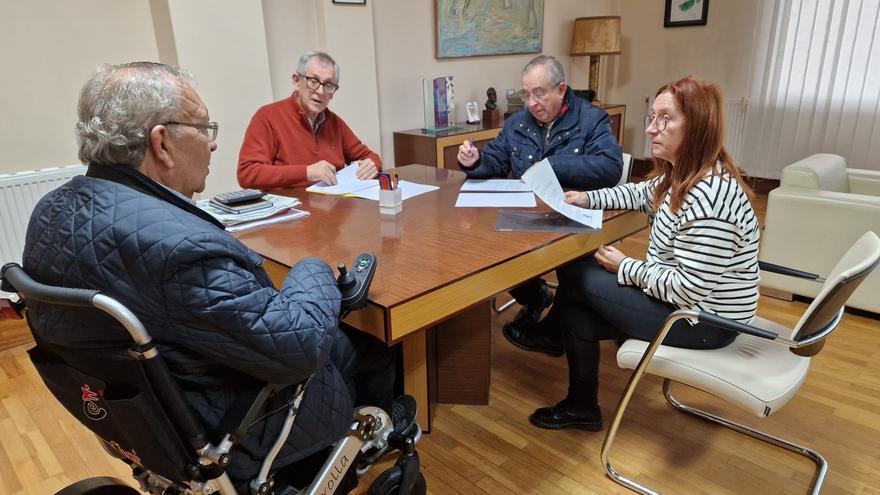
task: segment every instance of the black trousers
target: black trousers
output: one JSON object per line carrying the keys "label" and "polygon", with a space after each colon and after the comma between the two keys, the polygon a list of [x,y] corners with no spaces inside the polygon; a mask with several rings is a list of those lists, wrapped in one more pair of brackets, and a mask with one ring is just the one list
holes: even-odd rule
{"label": "black trousers", "polygon": [[[601,340],[628,338],[650,341],[659,333],[666,319],[677,307],[649,296],[638,287],[618,285],[616,275],[606,271],[591,256],[576,261],[558,270],[559,286],[552,306],[540,328],[559,339],[564,345],[569,367],[569,390],[566,402],[567,406],[585,409],[597,406],[599,355],[599,344]],[[668,334],[662,344],[685,348],[718,348],[730,344],[735,337],[734,333],[701,324],[692,325],[684,320],[678,320]]]}
{"label": "black trousers", "polygon": [[390,347],[370,335],[352,328],[340,322],[340,332],[337,332],[336,339],[330,353],[330,360],[337,367],[346,383],[355,406],[370,405],[380,407],[390,415],[394,394],[394,387],[396,374],[397,346]]}
{"label": "black trousers", "polygon": [[521,306],[532,305],[533,308],[539,306],[543,299],[543,288],[545,281],[539,277],[537,278],[531,279],[509,291],[509,293]]}

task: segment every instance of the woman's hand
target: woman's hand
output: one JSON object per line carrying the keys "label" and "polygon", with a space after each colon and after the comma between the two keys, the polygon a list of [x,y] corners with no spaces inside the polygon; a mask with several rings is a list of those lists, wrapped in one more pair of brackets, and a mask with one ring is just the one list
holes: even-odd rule
{"label": "woman's hand", "polygon": [[590,207],[589,206],[589,200],[587,196],[586,192],[574,191],[566,191],[564,201],[567,203],[572,204],[586,208]]}
{"label": "woman's hand", "polygon": [[617,273],[621,263],[626,257],[621,251],[614,247],[602,245],[601,244],[594,255],[594,259],[607,271],[611,273]]}

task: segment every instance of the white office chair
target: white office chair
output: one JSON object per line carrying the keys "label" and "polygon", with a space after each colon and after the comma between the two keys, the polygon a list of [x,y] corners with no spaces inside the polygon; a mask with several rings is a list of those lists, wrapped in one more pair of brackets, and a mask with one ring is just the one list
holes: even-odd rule
{"label": "white office chair", "polygon": [[[666,399],[673,408],[718,424],[804,456],[814,461],[817,467],[810,493],[818,494],[827,471],[827,463],[820,453],[679,402],[670,392],[670,382],[674,381],[690,386],[747,409],[759,417],[765,417],[783,407],[796,393],[806,377],[811,357],[820,351],[826,338],[840,324],[846,301],[857,287],[880,263],[880,238],[869,230],[857,240],[833,269],[816,297],[793,329],[756,316],[748,326],[710,313],[680,310],[672,313],[653,342],[627,340],[617,353],[618,366],[635,369],[621,398],[617,410],[608,430],[601,452],[601,461],[611,479],[632,490],[644,494],[657,494],[652,490],[623,476],[610,464],[609,454],[625,411],[642,375],[646,372],[664,377],[663,389]],[[739,333],[734,342],[724,348],[708,350],[684,349],[660,345],[673,323],[684,318],[701,322]],[[762,263],[761,269],[823,282],[819,276],[774,265]]]}
{"label": "white office chair", "polygon": [[[632,155],[627,153],[622,153],[622,172],[621,177],[617,185],[621,185],[629,181],[631,173]],[[494,311],[499,314],[503,312],[517,302],[513,298],[500,306],[497,306],[497,296],[491,299],[491,305]],[[552,288],[556,288],[557,284],[548,281],[547,285]]]}

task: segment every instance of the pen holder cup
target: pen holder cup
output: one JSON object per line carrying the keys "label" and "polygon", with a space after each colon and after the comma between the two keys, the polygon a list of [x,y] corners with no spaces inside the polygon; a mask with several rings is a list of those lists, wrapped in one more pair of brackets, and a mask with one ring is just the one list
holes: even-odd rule
{"label": "pen holder cup", "polygon": [[396,215],[402,212],[402,193],[399,188],[392,190],[379,190],[379,206],[380,214]]}

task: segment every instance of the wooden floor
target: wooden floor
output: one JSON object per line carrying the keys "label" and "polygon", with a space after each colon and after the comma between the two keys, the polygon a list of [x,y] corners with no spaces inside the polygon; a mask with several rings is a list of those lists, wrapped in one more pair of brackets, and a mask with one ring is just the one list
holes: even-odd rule
{"label": "wooden floor", "polygon": [[[526,418],[535,408],[553,404],[564,396],[568,382],[565,360],[516,350],[501,337],[500,326],[517,311],[513,309],[493,321],[492,378],[489,407],[439,405],[432,434],[425,436],[418,447],[430,494],[595,494],[630,493],[606,477],[598,459],[605,432],[547,431],[531,427]],[[823,494],[880,494],[880,320],[870,316],[848,314],[821,354],[813,360],[810,374],[798,395],[787,406],[769,418],[760,419],[731,408],[719,400],[677,386],[683,399],[819,451],[827,458],[830,467]],[[659,381],[650,376],[642,381],[618,436],[613,461],[621,472],[666,493],[730,494],[805,494],[814,465],[805,459],[682,414],[665,405]],[[49,494],[74,481],[94,475],[112,475],[129,480],[126,466],[109,460],[92,437],[58,406],[35,375],[22,346],[0,354],[0,494]],[[600,402],[604,416],[610,418],[630,373],[615,367],[613,345],[603,347],[601,374]],[[792,325],[807,306],[802,302],[788,302],[762,297],[759,314]],[[622,249],[630,255],[643,255],[647,240],[644,233],[622,243]],[[374,468],[368,479],[380,471]]]}

